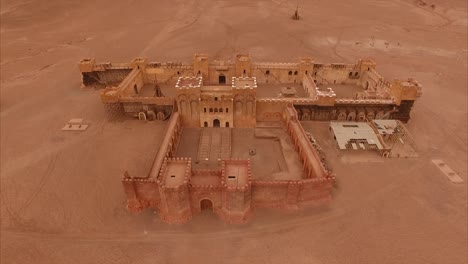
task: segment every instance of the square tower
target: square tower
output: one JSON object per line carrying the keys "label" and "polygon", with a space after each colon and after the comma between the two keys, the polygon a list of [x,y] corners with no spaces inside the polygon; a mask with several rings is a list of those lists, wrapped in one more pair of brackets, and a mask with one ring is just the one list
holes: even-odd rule
{"label": "square tower", "polygon": [[222,202],[222,209],[221,214],[224,219],[229,222],[245,222],[251,211],[251,169],[250,160],[227,160],[222,162],[222,185],[224,188]]}
{"label": "square tower", "polygon": [[251,58],[249,54],[237,54],[236,57],[235,67],[236,71],[236,76],[249,77],[251,76]]}

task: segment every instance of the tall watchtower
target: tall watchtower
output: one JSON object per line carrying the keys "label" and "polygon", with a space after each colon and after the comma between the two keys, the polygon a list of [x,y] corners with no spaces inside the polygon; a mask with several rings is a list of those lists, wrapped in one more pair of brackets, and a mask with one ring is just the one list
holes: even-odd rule
{"label": "tall watchtower", "polygon": [[251,171],[250,160],[227,160],[222,162],[222,185],[224,188],[222,195],[222,207],[220,215],[227,221],[230,222],[241,223],[246,221],[251,212]]}
{"label": "tall watchtower", "polygon": [[251,58],[249,54],[237,54],[235,63],[236,77],[250,77],[252,69],[251,68]]}
{"label": "tall watchtower", "polygon": [[189,188],[188,185],[191,175],[191,158],[176,158],[174,159],[165,159],[160,171],[157,182],[159,186],[160,198],[160,216],[165,222],[172,223],[184,223],[191,219],[192,215],[191,209]]}

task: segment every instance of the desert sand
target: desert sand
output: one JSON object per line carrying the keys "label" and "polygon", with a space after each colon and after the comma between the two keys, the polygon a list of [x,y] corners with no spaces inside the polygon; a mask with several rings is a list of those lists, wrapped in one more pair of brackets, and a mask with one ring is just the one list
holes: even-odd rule
{"label": "desert sand", "polygon": [[[0,100],[1,136],[1,263],[310,263],[314,264],[353,263],[467,263],[467,258],[467,25],[467,4],[465,0],[312,1],[210,1],[181,0],[139,1],[39,1],[1,0],[1,96]],[[137,56],[147,57],[152,61],[189,61],[194,52],[206,52],[211,58],[228,59],[238,52],[249,52],[256,61],[288,61],[299,56],[310,56],[319,62],[355,62],[358,58],[371,57],[377,62],[377,70],[387,79],[413,77],[423,85],[423,95],[416,103],[408,127],[418,146],[419,159],[352,158],[343,156],[333,148],[333,140],[323,123],[304,122],[304,128],[312,133],[325,150],[330,165],[338,177],[333,203],[327,206],[288,213],[263,209],[257,210],[252,221],[244,225],[227,225],[206,211],[184,226],[172,226],[162,223],[154,212],[146,211],[136,216],[128,212],[120,180],[125,169],[137,176],[147,173],[164,132],[165,122],[143,122],[136,120],[108,122],[96,90],[80,90],[81,77],[76,64],[81,58],[94,57],[97,61],[126,62]],[[430,160],[441,159],[465,180],[460,184],[451,183]],[[60,129],[69,119],[78,117],[90,122],[90,127],[85,132],[65,132]],[[298,4],[302,19],[297,21],[290,18]]]}

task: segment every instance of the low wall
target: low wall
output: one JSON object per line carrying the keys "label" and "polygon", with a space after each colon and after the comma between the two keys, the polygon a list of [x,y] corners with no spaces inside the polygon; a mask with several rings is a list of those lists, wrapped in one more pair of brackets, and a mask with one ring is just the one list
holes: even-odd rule
{"label": "low wall", "polygon": [[159,150],[155,158],[151,169],[148,176],[150,178],[156,179],[158,176],[163,162],[165,157],[172,157],[177,147],[180,137],[181,131],[180,116],[178,112],[172,113],[172,115],[168,123],[165,136],[164,137]]}

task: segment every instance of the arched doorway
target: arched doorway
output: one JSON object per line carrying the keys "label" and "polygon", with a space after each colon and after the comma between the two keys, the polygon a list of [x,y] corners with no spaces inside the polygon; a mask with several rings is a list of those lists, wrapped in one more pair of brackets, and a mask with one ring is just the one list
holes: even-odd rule
{"label": "arched doorway", "polygon": [[229,128],[227,127],[229,127],[229,122],[226,122],[225,127]]}
{"label": "arched doorway", "polygon": [[218,119],[214,119],[213,122],[213,127],[220,127],[220,120]]}
{"label": "arched doorway", "polygon": [[219,77],[219,84],[226,84],[226,78],[224,74],[220,74]]}
{"label": "arched doorway", "polygon": [[208,127],[208,122],[205,121],[204,123],[204,127]]}
{"label": "arched doorway", "polygon": [[213,202],[211,200],[207,199],[202,199],[200,202],[200,209],[201,211],[206,210],[213,210]]}

